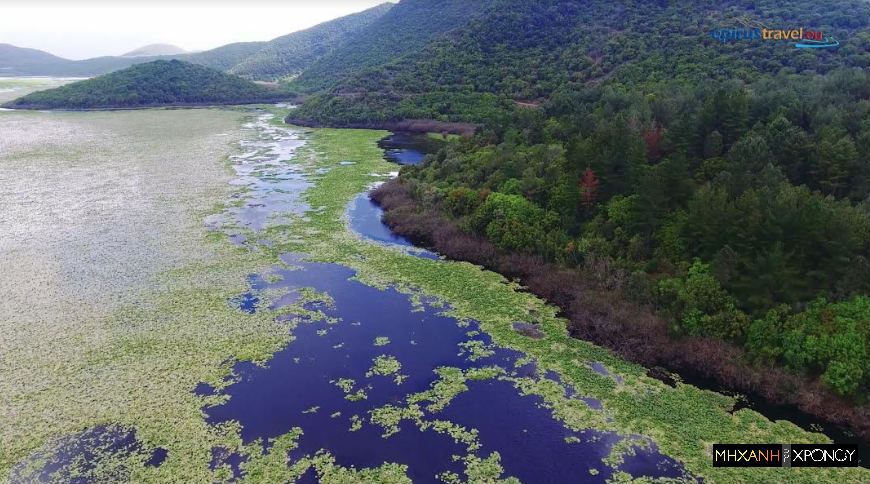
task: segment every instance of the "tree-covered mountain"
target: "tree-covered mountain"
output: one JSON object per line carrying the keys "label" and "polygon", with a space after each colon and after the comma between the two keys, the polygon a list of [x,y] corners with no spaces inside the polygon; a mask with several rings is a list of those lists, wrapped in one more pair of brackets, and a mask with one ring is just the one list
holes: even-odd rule
{"label": "tree-covered mountain", "polygon": [[240,42],[228,44],[217,48],[205,51],[188,54],[181,56],[174,56],[173,58],[199,64],[226,72],[228,71],[248,57],[254,54],[266,44],[266,42],[254,41],[256,42]]}
{"label": "tree-covered mountain", "polygon": [[[407,55],[424,49],[434,41],[447,33],[467,24],[484,10],[494,0],[403,0],[367,27],[354,36],[352,40],[341,45],[305,70],[295,82],[295,87],[315,91],[330,87],[346,78],[401,62]],[[407,69],[410,74],[414,69]]]}
{"label": "tree-covered mountain", "polygon": [[[556,91],[600,84],[645,84],[677,79],[699,83],[720,81],[723,76],[749,83],[760,73],[775,74],[781,69],[822,72],[845,65],[864,67],[870,62],[870,55],[863,48],[866,36],[867,3],[860,0],[839,1],[836,8],[804,1],[722,1],[710,6],[687,0],[632,0],[627,2],[546,0],[509,0],[465,2],[460,15],[439,32],[429,28],[429,8],[447,10],[450,2],[427,0],[404,0],[386,17],[359,35],[354,42],[323,58],[298,78],[297,89],[319,93],[296,115],[319,122],[411,118],[478,121],[492,117],[493,108],[512,107],[512,100],[539,101],[550,98]],[[842,42],[838,49],[796,49],[787,41],[734,41],[723,43],[711,37],[713,29],[742,28],[747,19],[762,22],[774,29],[799,24],[834,36]],[[434,32],[406,51],[380,39],[386,34],[375,28],[407,11],[405,32]]]}
{"label": "tree-covered mountain", "polygon": [[[643,354],[626,353],[649,364],[667,364],[670,358],[729,385],[748,374],[741,387],[818,412],[834,398],[846,398],[866,411],[870,384],[870,163],[870,9],[866,0],[723,1],[712,4],[683,0],[632,1],[501,0],[474,4],[474,13],[408,51],[378,41],[377,21],[352,43],[319,60],[294,83],[314,93],[293,116],[294,121],[339,125],[415,118],[479,122],[478,136],[448,146],[420,166],[402,168],[400,178],[384,186],[384,201],[398,193],[411,201],[387,212],[391,225],[448,253],[520,276],[538,293],[558,303],[573,320],[575,333],[615,348],[634,340]],[[712,31],[760,24],[771,30],[799,26],[837,38],[838,48],[802,49],[785,40],[717,40]],[[818,382],[830,395],[789,396],[787,384],[764,379],[765,367]],[[404,0],[380,20],[446,5],[447,1]],[[614,294],[635,303],[635,316],[653,308],[656,325],[606,304]],[[402,25],[406,33],[425,29],[428,20],[423,15]],[[530,259],[551,265],[549,272],[534,271]],[[490,245],[475,246],[468,237],[478,237]],[[464,235],[447,236],[454,226]],[[662,343],[644,348],[644,340]]]}
{"label": "tree-covered mountain", "polygon": [[75,109],[130,108],[153,106],[183,105],[239,104],[275,101],[287,97],[287,93],[256,84],[250,81],[203,66],[176,60],[158,60],[140,64],[112,73],[48,90],[35,92],[7,103],[4,107],[31,109]]}
{"label": "tree-covered mountain", "polygon": [[262,45],[260,49],[241,60],[228,71],[231,73],[257,80],[273,80],[297,75],[312,63],[348,40],[361,30],[368,26],[390,10],[394,4],[385,3],[358,13],[349,15],[274,39]]}

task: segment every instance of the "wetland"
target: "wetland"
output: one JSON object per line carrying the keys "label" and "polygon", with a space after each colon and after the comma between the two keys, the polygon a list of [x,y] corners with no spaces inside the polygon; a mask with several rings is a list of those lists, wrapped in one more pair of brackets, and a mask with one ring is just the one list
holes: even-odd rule
{"label": "wetland", "polygon": [[468,263],[444,260],[389,232],[366,191],[395,175],[397,165],[384,159],[384,151],[414,149],[377,143],[390,133],[375,130],[313,129],[283,125],[286,106],[75,113],[0,112],[0,178],[2,290],[0,360],[0,481],[19,482],[592,482],[858,482],[870,477],[866,469],[781,469],[713,468],[710,453],[714,441],[829,442],[824,434],[808,432],[787,421],[771,421],[749,408],[734,410],[737,398],[679,383],[671,387],[646,375],[647,370],[590,343],[570,338],[557,310],[500,275]]}

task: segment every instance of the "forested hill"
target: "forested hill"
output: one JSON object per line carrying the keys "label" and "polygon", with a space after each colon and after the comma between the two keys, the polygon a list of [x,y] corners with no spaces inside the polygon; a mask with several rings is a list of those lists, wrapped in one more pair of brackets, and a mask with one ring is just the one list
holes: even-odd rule
{"label": "forested hill", "polygon": [[140,64],[102,76],[70,84],[53,89],[35,92],[7,103],[4,107],[30,109],[74,109],[129,108],[152,106],[181,105],[236,104],[276,101],[287,97],[286,93],[256,84],[250,81],[209,68],[176,60],[160,60]]}
{"label": "forested hill", "polygon": [[276,38],[266,43],[260,49],[239,62],[228,71],[232,73],[257,80],[272,80],[297,75],[315,61],[351,38],[358,32],[371,24],[386,13],[394,6],[390,3],[384,3],[367,10],[323,23],[311,28]]}
{"label": "forested hill", "polygon": [[[676,80],[715,83],[730,79],[751,83],[760,75],[776,74],[781,70],[824,72],[843,66],[866,67],[870,61],[867,26],[870,8],[865,0],[837,0],[823,4],[806,0],[723,1],[710,4],[687,0],[654,1],[648,0],[623,1],[509,0],[465,2],[467,11],[473,4],[476,14],[451,23],[449,29],[424,47],[400,52],[377,42],[384,35],[375,26],[399,22],[407,31],[428,30],[429,16],[416,14],[449,2],[430,0],[404,0],[375,25],[361,32],[356,41],[316,63],[297,80],[297,89],[328,89],[326,93],[313,99],[297,115],[321,122],[357,121],[384,118],[433,118],[478,121],[492,117],[493,108],[512,106],[510,100],[543,101],[562,91],[604,85],[646,86]],[[710,36],[714,29],[741,28],[756,21],[776,29],[799,25],[835,36],[842,44],[836,49],[795,49],[793,42],[749,40],[722,43]]]}

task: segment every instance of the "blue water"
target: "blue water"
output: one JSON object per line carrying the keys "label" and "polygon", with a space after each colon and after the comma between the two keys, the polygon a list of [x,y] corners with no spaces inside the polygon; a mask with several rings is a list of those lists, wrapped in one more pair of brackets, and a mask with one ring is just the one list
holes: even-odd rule
{"label": "blue water", "polygon": [[384,157],[389,161],[402,165],[416,165],[423,161],[427,151],[421,135],[401,132],[397,132],[390,135],[379,142],[379,146],[383,149],[385,153]]}
{"label": "blue water", "polygon": [[367,193],[362,193],[353,199],[348,206],[347,211],[349,228],[365,239],[378,243],[403,247],[405,252],[418,257],[433,259],[439,259],[438,255],[430,251],[418,248],[407,239],[392,232],[387,225],[382,222],[383,210],[373,201],[369,197]]}
{"label": "blue water", "polygon": [[364,193],[354,198],[348,208],[348,222],[351,229],[368,239],[378,242],[400,245],[408,247],[413,247],[412,243],[404,237],[394,234],[382,221],[383,210],[373,201]]}
{"label": "blue water", "polygon": [[[313,454],[321,449],[329,449],[340,466],[375,467],[386,461],[409,465],[409,476],[416,482],[434,482],[437,473],[451,471],[463,476],[463,465],[452,457],[466,455],[466,447],[431,429],[421,433],[412,421],[403,421],[399,432],[384,439],[382,428],[368,421],[367,411],[386,404],[401,406],[408,394],[426,391],[438,377],[432,370],[443,365],[463,369],[498,365],[515,375],[539,377],[533,364],[514,369],[522,353],[494,346],[486,334],[473,334],[478,328],[474,321],[463,323],[439,313],[444,310],[426,304],[417,312],[408,295],[392,289],[379,290],[351,279],[355,272],[339,265],[303,262],[293,255],[286,259],[300,269],[276,269],[283,280],[269,284],[258,278],[251,280],[257,290],[311,288],[330,295],[333,305],[318,305],[327,317],[340,319],[338,323],[302,320],[293,331],[295,340],[263,366],[240,362],[233,369],[239,380],[224,389],[230,400],[225,404],[204,409],[211,424],[234,420],[240,423],[243,442],[276,437],[298,426],[305,432],[290,458]],[[474,453],[482,458],[498,450],[506,475],[534,483],[604,482],[613,472],[600,461],[621,438],[617,433],[593,431],[574,432],[553,418],[539,396],[521,396],[511,381],[505,380],[468,381],[469,389],[456,397],[442,412],[424,412],[424,420],[446,419],[465,427],[478,429],[482,448]],[[677,477],[684,474],[680,465],[654,451],[641,451],[623,467],[636,475]],[[383,354],[395,356],[402,365],[400,373],[408,377],[399,385],[389,376],[366,376],[373,358]],[[332,382],[342,378],[353,378],[356,388],[366,388],[367,400],[347,401],[344,391]],[[458,344],[476,339],[494,354],[472,362]],[[351,415],[359,415],[364,422],[360,430],[349,432]],[[377,347],[374,343],[376,337],[389,337],[389,344]],[[566,444],[565,437],[576,437],[581,441]],[[200,387],[201,393],[211,393],[212,389]],[[330,416],[335,412],[342,412],[338,419]],[[593,468],[599,471],[597,475],[588,474]],[[318,411],[305,413],[315,406]]]}

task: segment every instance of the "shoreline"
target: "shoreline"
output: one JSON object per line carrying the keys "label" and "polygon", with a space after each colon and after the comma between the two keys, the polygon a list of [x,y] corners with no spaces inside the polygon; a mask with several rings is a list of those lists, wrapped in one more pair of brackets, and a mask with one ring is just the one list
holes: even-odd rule
{"label": "shoreline", "polygon": [[[740,350],[724,342],[695,338],[672,340],[662,333],[663,320],[648,309],[620,299],[620,295],[613,295],[590,287],[576,272],[550,264],[527,254],[498,252],[492,244],[478,236],[461,232],[455,223],[430,207],[421,207],[396,177],[370,192],[372,200],[384,210],[383,220],[393,232],[410,240],[417,246],[433,250],[449,259],[470,262],[520,281],[528,292],[542,298],[560,309],[560,314],[571,322],[569,329],[572,338],[603,346],[615,352],[621,357],[648,368],[650,376],[670,385],[671,376],[661,374],[661,367],[677,375],[681,381],[718,393],[743,393],[777,415],[784,407],[794,409],[798,422],[816,419],[855,434],[855,440],[870,452],[870,420],[867,407],[856,407],[829,392],[814,381],[792,375],[778,368],[760,369],[737,362]],[[643,320],[641,324],[627,324],[626,319]],[[746,407],[737,402],[732,412]],[[785,388],[803,388],[802,392]]]}
{"label": "shoreline", "polygon": [[341,123],[319,123],[293,117],[288,115],[284,120],[287,124],[311,128],[359,129],[367,129],[424,133],[432,132],[446,134],[457,134],[463,136],[472,136],[476,130],[476,125],[464,122],[448,122],[425,119],[406,119],[395,121],[376,121]]}
{"label": "shoreline", "polygon": [[28,111],[53,112],[71,112],[130,111],[152,109],[179,109],[216,108],[232,106],[246,107],[260,105],[274,105],[275,103],[290,102],[287,100],[272,100],[270,101],[255,101],[247,103],[230,102],[224,103],[187,103],[157,104],[137,106],[118,106],[87,108],[57,108],[32,106],[22,107],[12,107],[7,104],[0,105],[1,108],[11,111],[23,112]]}

